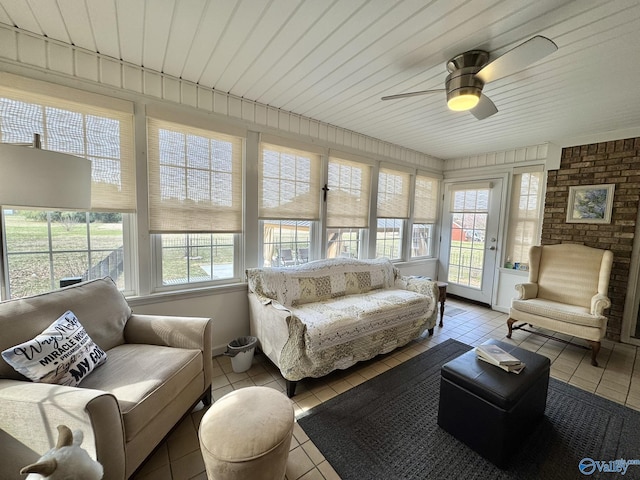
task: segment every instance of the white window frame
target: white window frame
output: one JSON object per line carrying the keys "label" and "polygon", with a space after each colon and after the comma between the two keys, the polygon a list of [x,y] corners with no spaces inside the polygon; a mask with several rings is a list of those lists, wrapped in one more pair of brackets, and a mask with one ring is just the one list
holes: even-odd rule
{"label": "white window frame", "polygon": [[[515,168],[512,175],[512,181],[511,204],[509,212],[509,219],[505,255],[503,261],[503,265],[510,261],[512,265],[517,262],[522,263],[528,263],[528,251],[530,246],[539,244],[542,225],[542,220],[541,216],[544,205],[544,200],[546,181],[546,174],[542,165],[536,166]],[[523,174],[537,174],[540,176],[536,202],[536,209],[533,215],[528,215],[522,218],[519,214],[519,205],[524,197],[531,197],[528,191],[523,195],[521,182]],[[515,250],[517,240],[516,235],[519,223],[529,223],[534,225],[534,237],[529,245],[523,242],[518,243],[523,246],[518,254]],[[519,179],[520,183],[515,185]]]}
{"label": "white window frame", "polygon": [[[172,282],[165,285],[163,277],[163,261],[162,234],[151,234],[153,266],[152,264],[152,273],[155,292],[168,292],[178,290],[192,289],[237,284],[242,282],[243,263],[241,254],[242,234],[229,234],[233,236],[233,277],[221,279],[201,280],[188,280],[184,282]],[[176,235],[199,235],[198,233],[188,232],[184,232]]]}

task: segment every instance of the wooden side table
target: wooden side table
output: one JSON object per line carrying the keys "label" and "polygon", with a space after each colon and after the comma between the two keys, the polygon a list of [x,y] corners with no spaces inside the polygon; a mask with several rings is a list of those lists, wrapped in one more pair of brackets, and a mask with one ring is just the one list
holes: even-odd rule
{"label": "wooden side table", "polygon": [[446,298],[446,289],[449,283],[437,281],[437,285],[439,292],[439,296],[438,300],[440,303],[440,321],[439,326],[443,328],[443,318],[445,306]]}

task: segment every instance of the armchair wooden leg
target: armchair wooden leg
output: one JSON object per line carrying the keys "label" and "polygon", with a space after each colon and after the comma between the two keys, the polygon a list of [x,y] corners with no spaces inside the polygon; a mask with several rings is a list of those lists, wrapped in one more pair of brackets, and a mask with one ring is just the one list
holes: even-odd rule
{"label": "armchair wooden leg", "polygon": [[212,393],[211,386],[209,386],[209,387],[204,395],[203,394],[202,401],[205,406],[210,406],[212,402]]}
{"label": "armchair wooden leg", "polygon": [[510,338],[511,338],[512,334],[513,324],[517,321],[514,319],[510,318],[509,317],[507,321],[508,331],[509,329],[507,336],[505,337]]}
{"label": "armchair wooden leg", "polygon": [[598,367],[598,364],[596,358],[599,352],[602,343],[593,341],[588,341],[591,347],[591,364],[594,366]]}

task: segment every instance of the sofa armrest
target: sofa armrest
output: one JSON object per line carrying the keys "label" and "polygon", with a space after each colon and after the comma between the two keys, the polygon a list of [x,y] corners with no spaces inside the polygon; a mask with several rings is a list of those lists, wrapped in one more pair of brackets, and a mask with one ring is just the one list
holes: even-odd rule
{"label": "sofa armrest", "polygon": [[409,276],[401,276],[396,280],[395,285],[397,288],[401,288],[430,297],[434,305],[438,302],[439,294],[438,287],[436,282],[429,279]]}
{"label": "sofa armrest", "polygon": [[104,479],[124,479],[126,470],[125,459],[125,437],[121,414],[117,400],[113,395],[104,391],[51,384],[5,379],[0,379],[0,458],[3,458],[3,471],[19,472],[20,468],[34,462],[44,453],[54,446],[58,437],[57,426],[61,424],[67,425],[72,431],[78,429],[82,430],[84,437],[82,447],[87,450],[91,457],[98,460],[104,467]]}
{"label": "sofa armrest", "polygon": [[611,301],[606,295],[598,293],[592,297],[591,302],[591,314],[594,315],[602,316],[605,309],[611,307]]}
{"label": "sofa armrest", "polygon": [[527,282],[529,283],[518,284],[514,286],[518,294],[518,300],[525,300],[529,299],[536,298],[538,293],[538,283],[533,283]]}
{"label": "sofa armrest", "polygon": [[205,387],[211,384],[212,376],[212,323],[211,318],[132,314],[125,326],[124,332],[125,342],[132,344],[142,344],[166,346],[178,348],[197,349],[203,351],[205,380]]}

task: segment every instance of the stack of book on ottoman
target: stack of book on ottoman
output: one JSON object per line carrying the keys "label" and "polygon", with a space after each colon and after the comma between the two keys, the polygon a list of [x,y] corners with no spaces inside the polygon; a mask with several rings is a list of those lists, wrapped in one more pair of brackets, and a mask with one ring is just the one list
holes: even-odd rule
{"label": "stack of book on ottoman", "polygon": [[525,363],[512,355],[497,345],[487,344],[489,345],[480,345],[475,348],[476,354],[478,359],[497,366],[508,372],[519,374],[525,367]]}

